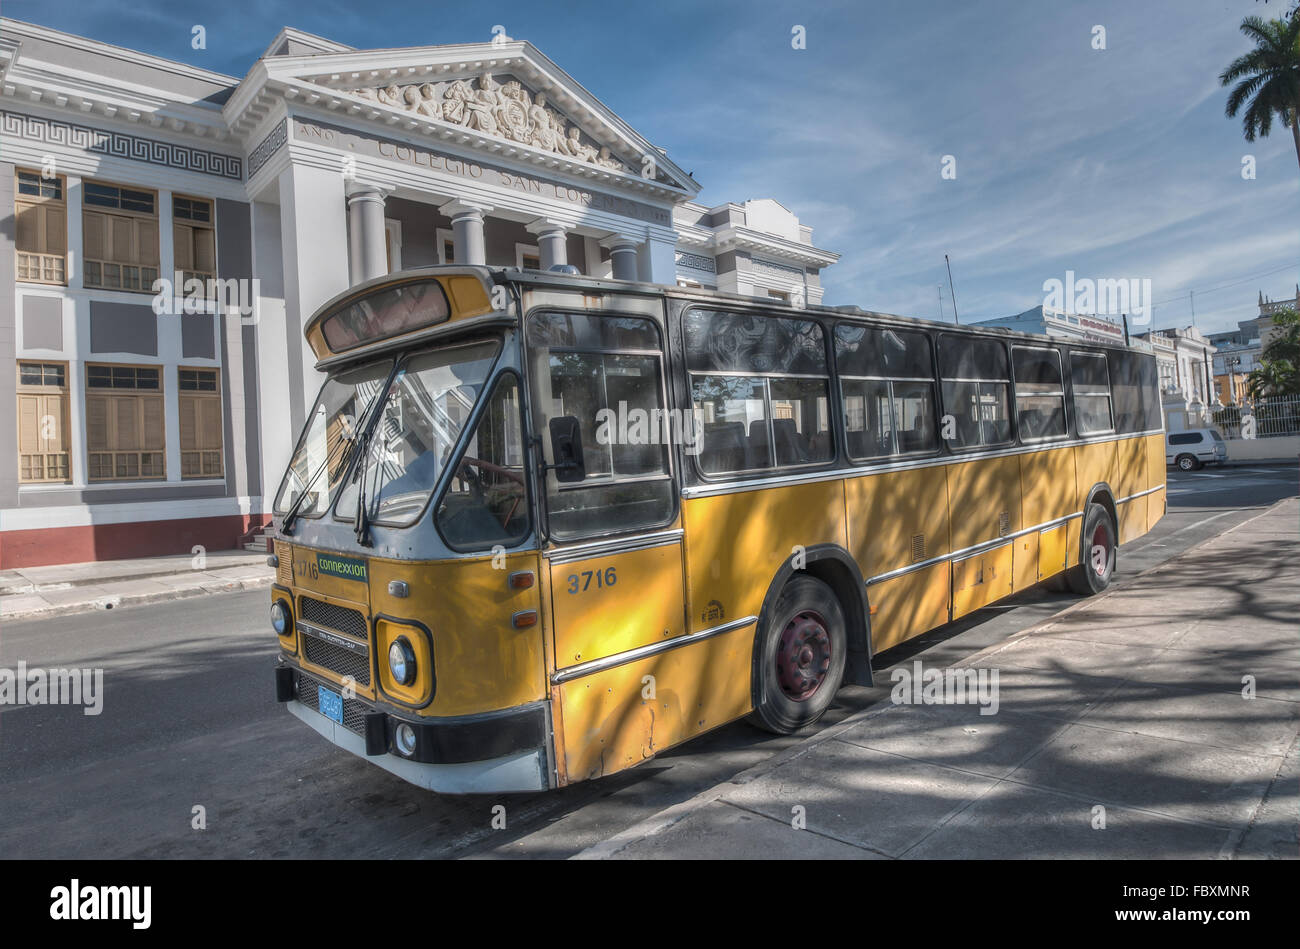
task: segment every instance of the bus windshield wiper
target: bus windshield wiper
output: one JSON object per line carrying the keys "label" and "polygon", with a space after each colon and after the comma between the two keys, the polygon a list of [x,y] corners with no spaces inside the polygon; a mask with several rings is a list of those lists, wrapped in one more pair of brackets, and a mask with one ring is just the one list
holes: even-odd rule
{"label": "bus windshield wiper", "polygon": [[[357,463],[353,471],[353,480],[359,479],[357,505],[357,512],[354,522],[354,530],[358,543],[362,546],[373,546],[369,534],[370,517],[366,485],[367,470],[370,466],[370,448],[374,433],[384,413],[382,404],[387,399],[379,399],[380,403],[371,414],[360,438]],[[376,460],[375,465],[377,472],[383,460]],[[386,389],[391,389],[391,384]]]}
{"label": "bus windshield wiper", "polygon": [[[351,435],[344,435],[335,445],[304,485],[302,491],[292,504],[282,520],[280,532],[286,534],[290,533],[306,498],[321,475],[333,462],[338,461],[338,470],[346,471],[355,452],[359,438],[355,423]],[[362,409],[359,418],[364,422],[368,420],[368,415],[377,402],[380,389],[371,395],[370,399]]]}
{"label": "bus windshield wiper", "polygon": [[302,490],[287,510],[280,526],[280,533],[285,534],[291,534],[293,525],[313,487],[332,461],[339,460],[353,443],[352,439],[342,439],[320,464],[304,484]]}

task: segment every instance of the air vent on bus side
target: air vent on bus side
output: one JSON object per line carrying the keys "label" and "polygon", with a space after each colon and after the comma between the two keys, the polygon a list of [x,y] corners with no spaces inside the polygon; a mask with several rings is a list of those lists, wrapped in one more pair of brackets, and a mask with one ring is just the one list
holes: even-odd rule
{"label": "air vent on bus side", "polygon": [[274,544],[277,561],[277,582],[282,586],[288,587],[292,585],[293,577],[293,561],[292,548],[290,544],[277,540]]}
{"label": "air vent on bus side", "polygon": [[912,562],[916,563],[925,559],[925,538],[924,534],[917,534],[912,536],[911,549]]}

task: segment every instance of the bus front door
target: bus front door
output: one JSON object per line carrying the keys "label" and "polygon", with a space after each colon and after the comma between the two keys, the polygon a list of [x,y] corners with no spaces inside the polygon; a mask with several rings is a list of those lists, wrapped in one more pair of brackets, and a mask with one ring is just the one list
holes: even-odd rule
{"label": "bus front door", "polygon": [[693,710],[685,683],[692,680],[682,651],[672,641],[685,634],[682,531],[674,527],[608,543],[553,548],[544,553],[548,563],[554,662],[553,691],[559,762],[570,782],[626,769],[692,734]]}

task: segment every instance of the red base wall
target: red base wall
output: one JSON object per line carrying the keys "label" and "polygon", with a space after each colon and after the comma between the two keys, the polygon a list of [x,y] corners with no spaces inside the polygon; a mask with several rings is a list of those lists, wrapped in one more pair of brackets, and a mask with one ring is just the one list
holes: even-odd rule
{"label": "red base wall", "polygon": [[8,531],[0,533],[0,569],[180,554],[189,554],[193,546],[201,545],[208,550],[225,550],[237,548],[242,537],[254,528],[270,523],[270,514],[254,514],[154,521]]}

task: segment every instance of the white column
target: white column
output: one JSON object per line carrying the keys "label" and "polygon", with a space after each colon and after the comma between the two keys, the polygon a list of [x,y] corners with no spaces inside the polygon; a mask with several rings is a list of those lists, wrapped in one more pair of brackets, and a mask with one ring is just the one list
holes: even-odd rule
{"label": "white column", "polygon": [[348,237],[350,266],[349,274],[353,284],[384,275],[388,271],[384,217],[386,193],[391,189],[387,186],[370,183],[350,182],[347,189],[347,202],[349,221]]}
{"label": "white column", "polygon": [[662,285],[674,286],[676,282],[675,250],[678,236],[675,231],[655,228],[651,228],[646,242],[638,253],[638,271],[641,280]]}
{"label": "white column", "polygon": [[622,280],[638,280],[638,251],[640,244],[634,239],[625,235],[617,234],[600,241],[601,246],[609,250],[610,254],[612,270],[612,278]]}
{"label": "white column", "polygon": [[[172,192],[167,190],[158,190],[159,253],[159,277],[171,281],[175,276],[175,259]],[[178,294],[184,287],[176,287]]]}
{"label": "white column", "polygon": [[67,223],[68,273],[67,271],[69,293],[83,290],[84,266],[84,245],[82,189],[82,178],[69,175],[66,179]]}
{"label": "white column", "polygon": [[255,201],[250,204],[253,275],[258,281],[258,297],[256,304],[257,387],[259,407],[258,430],[263,498],[261,512],[269,512],[297,436],[291,411],[290,380],[290,343],[297,347],[297,340],[290,340],[285,317],[282,244],[280,237],[280,208],[273,204]]}
{"label": "white column", "polygon": [[470,203],[457,199],[440,206],[439,211],[450,218],[452,223],[456,262],[459,264],[484,265],[486,261],[484,231],[484,215],[494,209],[490,206]]}
{"label": "white column", "polygon": [[540,258],[540,266],[543,271],[548,271],[554,266],[567,264],[567,227],[562,223],[542,218],[529,223],[526,227],[527,232],[537,235]]}
{"label": "white column", "polygon": [[359,199],[354,201],[354,195],[349,195],[347,200],[349,284],[356,285],[364,280],[363,274],[364,270],[363,263],[364,253],[363,236],[362,203]]}
{"label": "white column", "polygon": [[294,431],[299,429],[325,377],[314,369],[316,357],[303,335],[304,328],[320,305],[348,288],[348,269],[344,180],[338,171],[291,164],[280,176],[280,236],[282,248],[285,312],[288,334],[296,340],[299,351],[297,361],[290,355],[290,367],[296,362],[301,367],[300,398],[291,397]]}
{"label": "white column", "polygon": [[[83,191],[81,177],[69,175],[65,178],[67,210],[68,288],[70,299],[65,302],[65,309],[72,310],[71,333],[67,332],[70,323],[65,319],[64,351],[69,355],[69,453],[73,486],[84,487],[88,484],[88,446],[84,415],[85,399],[85,377],[84,362],[89,354],[88,315],[89,302],[80,292],[83,288],[84,266]],[[79,308],[87,314],[83,320]]]}

